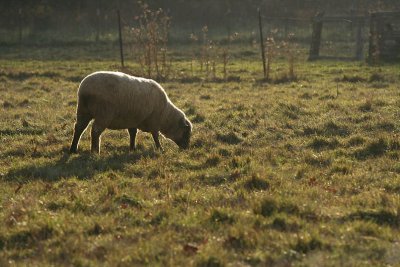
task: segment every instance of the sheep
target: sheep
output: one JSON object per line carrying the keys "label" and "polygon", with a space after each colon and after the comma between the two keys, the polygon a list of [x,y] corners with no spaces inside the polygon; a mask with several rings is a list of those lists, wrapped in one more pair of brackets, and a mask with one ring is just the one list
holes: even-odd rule
{"label": "sheep", "polygon": [[79,86],[77,107],[73,138],[69,153],[76,153],[78,148],[79,141],[81,136],[86,129],[90,121],[94,120],[91,131],[91,152],[100,154],[100,139],[101,135],[105,129],[127,129],[130,137],[130,150],[136,150],[136,136],[138,128],[142,131],[151,133],[157,149],[162,150],[162,147],[159,141],[159,133],[172,140],[182,149],[187,149],[189,145],[192,129],[192,125],[183,112],[171,102],[163,88],[154,80],[131,76],[120,72],[101,71],[92,73],[83,79]]}

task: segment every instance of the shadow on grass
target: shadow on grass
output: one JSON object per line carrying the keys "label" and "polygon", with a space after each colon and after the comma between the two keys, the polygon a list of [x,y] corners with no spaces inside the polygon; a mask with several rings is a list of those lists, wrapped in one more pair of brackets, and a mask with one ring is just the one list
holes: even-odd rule
{"label": "shadow on grass", "polygon": [[354,221],[356,220],[371,221],[379,225],[386,225],[392,227],[400,227],[400,214],[397,214],[394,212],[389,211],[385,210],[378,210],[374,211],[359,211],[349,214],[349,215],[342,218],[342,221]]}
{"label": "shadow on grass", "polygon": [[154,158],[157,156],[157,152],[150,149],[149,150],[127,153],[115,154],[107,156],[102,155],[100,156],[91,154],[87,152],[76,155],[71,155],[65,151],[60,160],[48,162],[41,164],[34,164],[10,170],[5,177],[5,180],[21,183],[25,183],[34,180],[39,180],[49,182],[53,182],[65,178],[72,177],[76,177],[79,179],[89,179],[93,178],[95,174],[107,171],[117,171],[123,169],[126,164],[130,164],[138,162],[142,157]]}
{"label": "shadow on grass", "polygon": [[0,132],[0,136],[7,136],[24,135],[39,135],[44,133],[44,130],[42,129],[29,127],[29,128],[11,129],[1,129]]}
{"label": "shadow on grass", "polygon": [[33,71],[27,72],[23,71],[15,72],[8,72],[0,71],[0,76],[4,76],[12,80],[21,81],[23,81],[32,78],[44,78],[57,79],[62,78],[66,80],[67,81],[74,82],[78,82],[82,80],[82,76],[67,76],[65,77],[59,73],[50,71],[44,72],[39,72]]}

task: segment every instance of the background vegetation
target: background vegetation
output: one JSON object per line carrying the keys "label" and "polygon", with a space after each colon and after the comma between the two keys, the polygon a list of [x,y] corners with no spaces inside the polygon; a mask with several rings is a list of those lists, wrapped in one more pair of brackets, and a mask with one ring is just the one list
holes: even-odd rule
{"label": "background vegetation", "polygon": [[[107,41],[117,39],[117,28],[116,10],[120,8],[124,25],[131,27],[137,26],[134,19],[141,14],[141,8],[137,0],[121,0],[117,1],[95,0],[50,1],[44,0],[36,1],[4,0],[0,2],[0,43],[19,43],[19,32],[22,31],[22,41],[26,44],[42,44],[46,42],[58,42],[69,43],[78,41],[99,40]],[[162,1],[158,0],[147,1],[151,9],[162,8],[173,19],[171,35],[178,41],[186,40],[189,34],[200,30],[204,26],[208,26],[212,32],[216,30],[216,35],[228,36],[235,32],[251,32],[257,30],[257,9],[260,8],[265,17],[294,17],[309,20],[318,11],[325,11],[327,15],[365,15],[372,10],[394,10],[400,8],[400,3],[396,0],[353,0],[349,1],[341,0],[336,1],[314,0],[247,0],[243,1],[227,0],[216,1],[210,0],[201,1],[191,0],[187,1],[177,0]]]}

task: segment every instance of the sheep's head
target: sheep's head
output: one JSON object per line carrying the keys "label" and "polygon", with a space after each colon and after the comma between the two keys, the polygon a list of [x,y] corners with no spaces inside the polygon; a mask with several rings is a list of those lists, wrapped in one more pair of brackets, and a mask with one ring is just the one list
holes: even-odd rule
{"label": "sheep's head", "polygon": [[174,141],[181,149],[186,149],[189,147],[190,137],[191,137],[192,125],[190,121],[187,118],[183,117],[178,120],[178,121],[173,130],[170,134],[167,134],[167,138],[168,137]]}

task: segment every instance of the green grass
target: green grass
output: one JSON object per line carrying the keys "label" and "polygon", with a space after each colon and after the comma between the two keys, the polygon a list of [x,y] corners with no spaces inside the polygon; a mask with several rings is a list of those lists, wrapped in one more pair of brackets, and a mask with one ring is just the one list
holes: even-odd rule
{"label": "green grass", "polygon": [[[165,151],[161,153],[154,149],[150,134],[138,133],[138,151],[128,153],[129,135],[124,131],[105,131],[102,140],[102,155],[89,154],[89,132],[84,133],[78,155],[67,154],[75,121],[76,92],[80,80],[92,71],[119,69],[110,52],[103,60],[99,55],[91,59],[90,53],[80,59],[61,49],[47,51],[42,48],[22,57],[9,50],[0,63],[0,266],[25,266],[135,266],[140,265],[163,266],[222,266],[227,265],[276,266],[390,266],[399,265],[400,219],[400,178],[399,65],[371,67],[363,63],[321,62],[298,62],[296,66],[297,81],[286,83],[264,83],[261,78],[261,67],[256,56],[245,57],[237,47],[228,69],[230,75],[239,76],[241,81],[209,82],[196,68],[195,79],[190,76],[188,56],[178,50],[181,60],[173,64],[175,70],[170,81],[162,83],[172,101],[186,112],[194,126],[191,148],[181,152],[170,140],[162,140]],[[287,70],[286,62],[280,60],[273,67],[272,77],[278,77]],[[129,69],[139,68],[128,61]]]}

